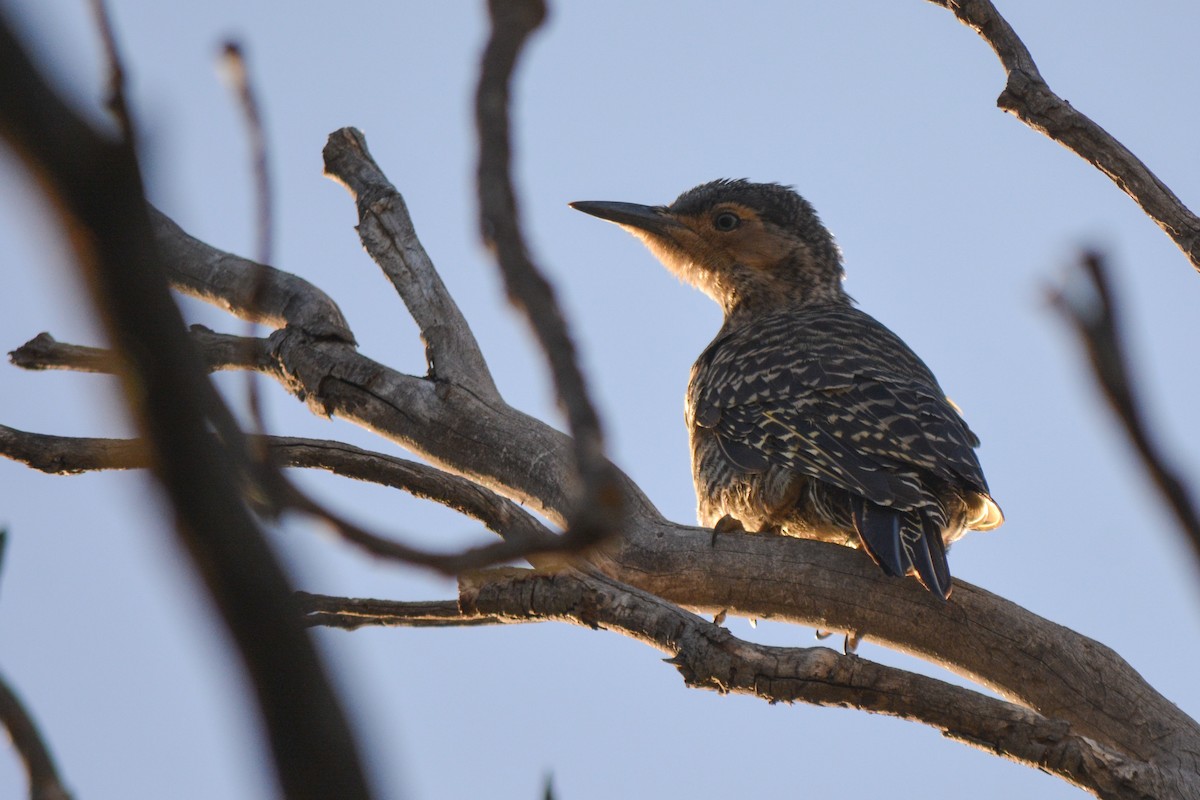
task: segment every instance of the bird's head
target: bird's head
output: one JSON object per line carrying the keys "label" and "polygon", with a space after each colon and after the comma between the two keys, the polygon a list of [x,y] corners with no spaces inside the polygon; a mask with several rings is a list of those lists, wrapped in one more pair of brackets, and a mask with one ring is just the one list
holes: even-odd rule
{"label": "bird's head", "polygon": [[842,286],[843,271],[840,254],[834,239],[818,218],[811,205],[791,189],[775,183],[754,183],[744,180],[717,180],[686,191],[669,206],[649,206],[622,202],[584,201],[569,204],[577,210],[615,223],[641,239],[669,270],[706,293],[722,306],[727,316],[744,311],[754,313],[801,305],[849,302]]}

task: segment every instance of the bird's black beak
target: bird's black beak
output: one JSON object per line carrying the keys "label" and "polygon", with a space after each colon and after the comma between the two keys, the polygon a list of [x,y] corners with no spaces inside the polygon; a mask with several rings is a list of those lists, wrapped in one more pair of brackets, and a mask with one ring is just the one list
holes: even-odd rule
{"label": "bird's black beak", "polygon": [[604,201],[577,201],[569,204],[571,208],[625,227],[633,228],[653,234],[666,235],[673,229],[681,227],[680,223],[674,219],[666,209],[660,206],[649,206],[631,203]]}

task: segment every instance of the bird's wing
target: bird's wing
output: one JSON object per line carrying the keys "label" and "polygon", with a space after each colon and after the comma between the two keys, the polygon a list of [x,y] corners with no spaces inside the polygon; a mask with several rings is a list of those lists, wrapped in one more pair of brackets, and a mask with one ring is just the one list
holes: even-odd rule
{"label": "bird's wing", "polygon": [[954,485],[986,493],[986,485],[973,449],[978,441],[941,392],[929,370],[897,337],[873,319],[852,309],[838,309],[832,320],[790,316],[766,319],[751,335],[732,334],[717,340],[696,364],[689,398],[695,424],[712,429],[735,464],[750,461],[785,466],[886,507],[909,508],[926,505],[931,499],[922,479],[932,475]]}

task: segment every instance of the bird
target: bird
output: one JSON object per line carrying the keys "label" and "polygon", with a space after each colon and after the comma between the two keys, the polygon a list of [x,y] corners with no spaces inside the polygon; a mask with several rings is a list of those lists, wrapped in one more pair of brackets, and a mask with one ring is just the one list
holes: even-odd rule
{"label": "bird", "polygon": [[1005,520],[992,496],[975,451],[980,442],[923,361],[896,334],[858,307],[843,287],[845,272],[840,248],[810,203],[789,186],[721,178],[695,187],[665,206],[603,201],[574,201],[571,208],[616,224],[639,238],[668,270],[714,299],[725,313],[720,330],[692,367],[685,403],[699,522],[715,532],[742,531],[809,538],[860,548],[890,577],[915,576],[934,596],[948,600],[953,586],[945,550],[968,530],[992,530]]}

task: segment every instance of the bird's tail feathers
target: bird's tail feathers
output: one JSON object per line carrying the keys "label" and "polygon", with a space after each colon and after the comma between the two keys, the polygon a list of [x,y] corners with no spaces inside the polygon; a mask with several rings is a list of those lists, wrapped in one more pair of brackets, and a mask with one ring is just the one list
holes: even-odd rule
{"label": "bird's tail feathers", "polygon": [[952,586],[942,533],[942,524],[935,514],[928,514],[921,511],[904,511],[880,506],[864,499],[857,498],[852,501],[852,513],[854,524],[863,548],[888,575],[899,577],[913,571],[929,591],[942,598],[949,598]]}
{"label": "bird's tail feathers", "polygon": [[901,538],[901,524],[902,514],[891,509],[879,506],[864,499],[856,498],[852,500],[852,514],[855,527],[864,550],[889,576],[902,577],[907,573],[907,560]]}
{"label": "bird's tail feathers", "polygon": [[921,527],[913,547],[914,553],[912,563],[921,581],[932,593],[946,599],[950,596],[952,585],[943,536],[943,523],[935,515],[916,512],[910,512],[909,517],[919,517]]}

